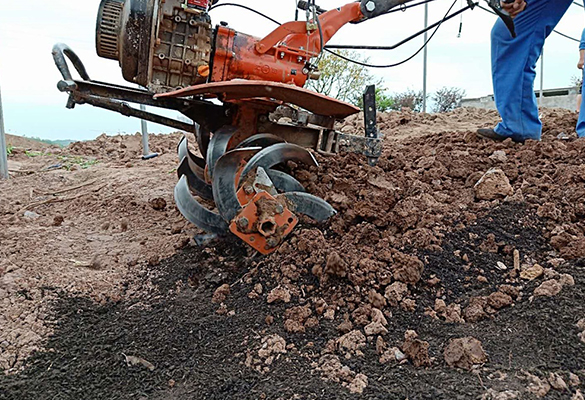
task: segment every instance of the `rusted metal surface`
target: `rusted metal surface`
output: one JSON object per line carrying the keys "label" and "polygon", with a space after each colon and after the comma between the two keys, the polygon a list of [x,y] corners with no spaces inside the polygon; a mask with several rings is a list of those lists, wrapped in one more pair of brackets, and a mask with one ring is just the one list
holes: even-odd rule
{"label": "rusted metal surface", "polygon": [[218,82],[193,86],[172,92],[156,95],[155,98],[198,96],[213,96],[225,101],[255,98],[263,98],[272,99],[295,105],[316,114],[342,119],[348,116],[358,113],[360,109],[352,105],[309,90],[281,83],[260,81],[243,81]]}
{"label": "rusted metal surface", "polygon": [[276,250],[281,243],[290,234],[298,222],[298,218],[288,209],[285,199],[279,196],[275,198],[265,191],[259,191],[245,206],[234,219],[230,225],[230,231],[256,250],[262,254],[269,254]]}

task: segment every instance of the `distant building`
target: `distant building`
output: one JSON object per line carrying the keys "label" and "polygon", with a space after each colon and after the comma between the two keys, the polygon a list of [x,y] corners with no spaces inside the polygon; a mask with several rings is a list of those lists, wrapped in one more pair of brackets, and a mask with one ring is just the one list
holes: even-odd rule
{"label": "distant building", "polygon": [[[576,101],[579,89],[578,87],[568,87],[566,88],[560,88],[543,90],[543,98],[541,103],[539,100],[539,106],[547,108],[561,108],[576,111]],[[464,99],[460,102],[462,107],[473,107],[494,110],[496,109],[493,95],[483,96],[485,97]],[[537,91],[535,93],[538,101],[541,93]]]}

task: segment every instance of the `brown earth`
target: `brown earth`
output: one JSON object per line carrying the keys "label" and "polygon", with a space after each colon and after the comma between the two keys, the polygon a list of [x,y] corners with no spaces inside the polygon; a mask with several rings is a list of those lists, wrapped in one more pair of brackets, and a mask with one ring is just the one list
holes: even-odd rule
{"label": "brown earth", "polygon": [[[379,125],[385,135],[384,156],[373,169],[359,156],[318,157],[321,167],[314,170],[288,165],[309,191],[329,201],[340,213],[322,226],[305,219],[276,254],[262,258],[232,238],[200,248],[189,238],[199,231],[184,222],[172,203],[178,135],[153,136],[151,147],[163,156],[148,162],[139,160],[139,137],[104,137],[34,158],[18,152],[10,158],[21,165],[10,181],[0,183],[0,220],[4,228],[0,233],[0,367],[8,373],[0,379],[1,399],[87,398],[268,399],[366,398],[453,399],[572,398],[585,380],[585,343],[579,321],[585,317],[585,140],[556,140],[558,132],[574,135],[575,113],[559,110],[544,110],[544,141],[523,144],[486,142],[477,139],[471,130],[497,123],[497,113],[464,108],[448,114],[423,115],[406,112],[379,115]],[[491,189],[475,187],[489,169],[499,170]],[[354,133],[360,126],[359,115],[339,127]],[[465,338],[476,347],[462,346],[460,355],[447,347]]]}

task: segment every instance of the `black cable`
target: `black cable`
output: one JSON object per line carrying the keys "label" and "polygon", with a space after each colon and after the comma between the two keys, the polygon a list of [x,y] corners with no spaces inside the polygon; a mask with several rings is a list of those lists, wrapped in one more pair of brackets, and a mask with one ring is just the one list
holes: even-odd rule
{"label": "black cable", "polygon": [[[556,30],[553,30],[553,32],[561,36],[576,42],[580,42],[580,40],[565,34],[560,32]],[[489,14],[498,15],[495,13],[491,10],[484,7],[480,5],[478,5],[479,8],[485,11],[491,13]],[[574,4],[580,5],[579,4],[574,2]]]}
{"label": "black cable", "polygon": [[324,47],[324,40],[321,23],[320,24],[320,19],[315,10],[316,10],[316,6],[315,1],[317,0],[312,0],[313,8],[318,28],[320,39],[320,48],[319,53],[320,55],[323,51]]}
{"label": "black cable", "polygon": [[418,55],[427,45],[437,32],[444,20],[448,17],[450,12],[453,8],[457,2],[457,0],[454,1],[431,35],[419,49],[411,56],[404,60],[397,63],[386,65],[377,65],[365,63],[355,60],[349,58],[341,55],[330,50],[324,49],[331,54],[336,56],[346,61],[362,66],[370,68],[389,68],[398,66],[403,64],[409,61]]}
{"label": "black cable", "polygon": [[250,7],[239,4],[233,3],[220,3],[210,7],[209,11],[211,11],[219,7],[226,6],[231,6],[243,8],[247,10],[257,14],[265,18],[278,25],[282,25],[281,23],[274,19]]}
{"label": "black cable", "polygon": [[575,1],[571,2],[575,5],[580,6],[578,7],[584,8],[584,5],[581,4]]}

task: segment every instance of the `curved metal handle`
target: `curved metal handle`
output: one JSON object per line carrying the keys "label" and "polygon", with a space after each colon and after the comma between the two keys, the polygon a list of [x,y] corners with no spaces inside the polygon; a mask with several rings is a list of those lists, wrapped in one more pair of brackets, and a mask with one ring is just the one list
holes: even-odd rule
{"label": "curved metal handle", "polygon": [[73,79],[66,60],[65,56],[67,56],[83,80],[87,81],[91,80],[81,60],[71,48],[65,44],[61,43],[58,43],[53,46],[52,53],[54,61],[62,76],[64,80],[72,81]]}

